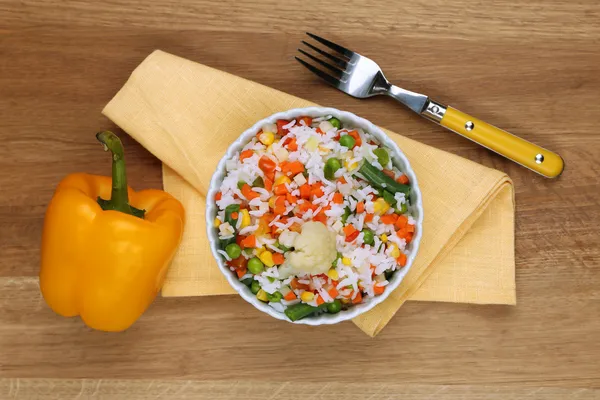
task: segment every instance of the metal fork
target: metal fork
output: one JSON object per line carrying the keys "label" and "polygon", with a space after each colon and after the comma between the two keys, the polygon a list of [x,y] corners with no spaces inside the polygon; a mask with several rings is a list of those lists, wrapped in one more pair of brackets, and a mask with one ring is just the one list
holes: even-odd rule
{"label": "metal fork", "polygon": [[356,98],[364,98],[380,95],[387,95],[395,99],[416,113],[505,157],[548,178],[558,177],[564,169],[564,162],[559,155],[475,118],[454,108],[432,100],[428,96],[401,88],[392,84],[387,80],[378,64],[368,58],[330,41],[307,32],[308,36],[326,47],[327,51],[304,40],[301,42],[316,55],[310,53],[301,48],[297,49],[300,53],[323,68],[319,68],[299,57],[295,57],[302,65],[334,87]]}

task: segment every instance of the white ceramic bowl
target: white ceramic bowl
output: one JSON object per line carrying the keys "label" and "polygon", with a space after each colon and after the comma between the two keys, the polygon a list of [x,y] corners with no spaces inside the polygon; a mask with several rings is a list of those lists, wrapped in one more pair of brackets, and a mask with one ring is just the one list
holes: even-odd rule
{"label": "white ceramic bowl", "polygon": [[370,122],[351,113],[331,108],[315,107],[293,109],[275,114],[258,122],[244,132],[236,141],[232,143],[224,157],[220,161],[212,178],[207,198],[206,219],[207,232],[212,252],[221,271],[229,283],[239,294],[245,300],[261,311],[266,313],[275,318],[291,322],[282,312],[278,312],[266,303],[261,302],[251,292],[249,288],[238,280],[234,273],[229,270],[222,257],[218,252],[218,236],[213,224],[217,211],[217,206],[213,200],[226,174],[225,161],[234,156],[236,152],[240,152],[244,145],[249,142],[264,125],[274,123],[279,119],[292,120],[302,116],[309,116],[314,118],[331,115],[341,120],[343,124],[353,127],[361,128],[374,136],[386,147],[392,150],[391,158],[396,166],[407,175],[410,181],[411,189],[409,212],[413,215],[416,221],[415,234],[413,241],[406,247],[409,251],[406,266],[394,274],[383,295],[368,299],[359,305],[353,306],[336,314],[324,314],[313,317],[308,317],[292,322],[298,324],[314,325],[333,324],[351,319],[370,310],[378,304],[384,301],[393,290],[397,288],[410,269],[418,251],[422,233],[423,210],[421,194],[416,177],[407,159],[397,145],[380,129]]}

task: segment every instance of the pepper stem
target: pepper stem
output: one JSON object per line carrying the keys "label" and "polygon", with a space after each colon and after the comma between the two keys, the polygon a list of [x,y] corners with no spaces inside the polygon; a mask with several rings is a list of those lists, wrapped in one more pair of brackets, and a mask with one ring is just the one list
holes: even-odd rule
{"label": "pepper stem", "polygon": [[97,201],[103,210],[112,210],[121,212],[143,218],[145,211],[137,209],[129,204],[127,180],[124,156],[124,149],[121,141],[115,134],[109,131],[104,131],[96,134],[96,138],[104,145],[105,151],[110,151],[112,154],[112,183],[111,198],[107,200],[98,197]]}

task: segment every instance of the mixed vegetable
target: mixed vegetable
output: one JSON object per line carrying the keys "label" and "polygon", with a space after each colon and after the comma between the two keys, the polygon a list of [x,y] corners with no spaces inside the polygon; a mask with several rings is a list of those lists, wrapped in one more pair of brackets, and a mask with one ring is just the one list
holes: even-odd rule
{"label": "mixed vegetable", "polygon": [[339,119],[331,117],[315,119],[302,117],[292,121],[282,120],[267,125],[232,159],[227,161],[227,174],[215,199],[219,211],[213,223],[219,234],[221,253],[230,268],[258,299],[283,312],[292,321],[323,312],[337,313],[368,298],[383,294],[394,271],[407,265],[408,245],[415,235],[415,221],[409,213],[410,183],[408,177],[394,166],[388,149],[380,145],[372,135],[359,129],[346,128]]}

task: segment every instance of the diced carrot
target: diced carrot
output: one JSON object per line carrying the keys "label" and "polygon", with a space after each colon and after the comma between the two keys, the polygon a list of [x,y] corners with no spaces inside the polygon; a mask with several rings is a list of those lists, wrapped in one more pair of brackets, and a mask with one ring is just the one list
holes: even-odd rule
{"label": "diced carrot", "polygon": [[247,248],[255,248],[256,246],[256,236],[254,235],[250,235],[248,236],[242,240],[241,245],[242,247]]}
{"label": "diced carrot", "polygon": [[245,237],[246,236],[238,235],[236,237],[236,244],[237,244],[241,247],[243,248],[242,242]]}
{"label": "diced carrot", "polygon": [[373,219],[374,218],[374,214],[369,214],[368,212],[365,216],[365,222],[371,222]]}
{"label": "diced carrot", "polygon": [[301,231],[301,225],[299,223],[295,222],[288,228],[290,231],[300,233]]}
{"label": "diced carrot", "polygon": [[244,268],[240,268],[236,269],[236,273],[238,277],[238,278],[242,278],[246,273],[247,271],[247,267],[242,267]]}
{"label": "diced carrot", "polygon": [[291,138],[287,143],[285,146],[289,151],[296,151],[298,148],[297,141],[296,143],[296,138]]}
{"label": "diced carrot", "polygon": [[297,123],[298,125],[302,125],[301,122],[304,122],[306,126],[310,126],[312,123],[312,118],[307,116],[305,116],[297,119]]}
{"label": "diced carrot", "polygon": [[404,253],[400,253],[400,255],[397,259],[398,264],[403,267],[404,266],[406,265],[407,261],[407,257]]}
{"label": "diced carrot", "polygon": [[287,163],[284,170],[284,167],[281,167],[283,172],[290,173],[291,175],[295,175],[299,173],[302,173],[305,169],[304,165],[299,161],[294,161]]}
{"label": "diced carrot", "polygon": [[279,196],[284,195],[285,195],[288,193],[287,186],[286,188],[285,184],[279,184],[274,187],[274,194]]}
{"label": "diced carrot", "polygon": [[297,197],[292,195],[289,193],[287,193],[286,196],[287,201],[291,204],[295,204],[297,201]]}
{"label": "diced carrot", "polygon": [[285,259],[284,255],[282,253],[278,253],[274,252],[272,257],[273,259],[274,264],[280,265],[284,263]]}
{"label": "diced carrot", "polygon": [[380,218],[381,221],[385,224],[393,225],[396,221],[398,218],[397,214],[385,214],[387,215],[382,215]]}
{"label": "diced carrot", "polygon": [[365,206],[364,202],[360,201],[362,202],[357,203],[356,208],[356,212],[359,214],[363,213],[365,210]]}
{"label": "diced carrot", "polygon": [[[265,174],[265,182],[269,181],[274,182],[275,178],[275,170],[272,171],[263,173]],[[272,189],[272,185],[271,183],[271,187]]]}
{"label": "diced carrot", "polygon": [[413,238],[413,233],[408,233],[405,239],[407,244],[411,242]]}
{"label": "diced carrot", "polygon": [[336,289],[335,285],[332,285],[327,291],[330,296],[335,299],[339,294],[338,290]]}
{"label": "diced carrot", "polygon": [[242,162],[246,159],[252,157],[253,153],[254,154],[253,150],[245,150],[240,153],[240,161]]}
{"label": "diced carrot", "polygon": [[310,285],[306,284],[299,283],[297,278],[295,278],[290,282],[290,286],[294,289],[297,290],[301,289],[302,290],[309,290],[309,286]]}
{"label": "diced carrot", "polygon": [[318,127],[316,129],[316,132],[320,134],[320,135],[324,135],[326,133],[324,132]]}
{"label": "diced carrot", "polygon": [[348,132],[348,135],[352,136],[355,140],[355,145],[354,147],[360,146],[362,145],[362,141],[360,136],[358,132],[355,130]]}
{"label": "diced carrot", "polygon": [[291,290],[284,296],[284,299],[287,301],[291,301],[296,299],[297,297],[295,293]]}
{"label": "diced carrot", "polygon": [[345,184],[347,183],[346,179],[342,176],[343,177],[338,178],[337,182],[341,184]]}
{"label": "diced carrot", "polygon": [[284,120],[277,120],[276,123],[277,129],[277,133],[281,136],[288,133],[288,129],[286,129],[282,128],[286,125],[288,125],[290,121]]}
{"label": "diced carrot", "polygon": [[351,224],[347,224],[343,229],[344,232],[346,236],[348,236],[352,234],[357,231],[356,228]]}
{"label": "diced carrot", "polygon": [[376,285],[372,288],[374,289],[374,293],[375,295],[379,295],[383,294],[385,290],[385,286],[378,286]]}
{"label": "diced carrot", "polygon": [[353,304],[357,304],[362,302],[362,293],[359,291],[356,296],[352,301]]}
{"label": "diced carrot", "polygon": [[258,165],[261,170],[266,173],[270,173],[272,172],[274,173],[276,167],[276,163],[270,158],[264,155],[259,159]]}
{"label": "diced carrot", "polygon": [[403,229],[401,228],[407,227],[406,226],[408,222],[408,218],[404,215],[400,215],[397,219],[394,225],[395,225],[396,229]]}
{"label": "diced carrot", "polygon": [[279,215],[284,213],[286,208],[285,205],[285,200],[286,200],[285,196],[281,195],[276,197],[275,204],[274,213]]}
{"label": "diced carrot", "polygon": [[300,195],[300,197],[304,199],[309,199],[310,197],[311,191],[311,187],[306,183],[299,187]]}
{"label": "diced carrot", "polygon": [[245,199],[251,200],[260,197],[260,196],[257,192],[253,191],[250,185],[246,184],[244,184],[241,189],[242,194],[247,198]]}
{"label": "diced carrot", "polygon": [[393,179],[395,178],[395,175],[393,171],[387,169],[383,169],[383,171],[382,172],[389,177]]}
{"label": "diced carrot", "polygon": [[321,297],[323,296],[318,295],[317,294],[316,299],[317,306],[319,306],[325,302],[323,298]]}
{"label": "diced carrot", "polygon": [[215,196],[215,200],[217,201],[221,200],[222,196],[222,192],[217,192]]}
{"label": "diced carrot", "polygon": [[239,215],[239,213],[237,212],[232,212],[231,214],[231,218],[235,220],[236,219],[238,219]]}
{"label": "diced carrot", "polygon": [[312,204],[308,202],[301,203],[303,204],[298,205],[299,211],[303,213],[307,212],[307,211],[312,209]]}
{"label": "diced carrot", "polygon": [[334,195],[332,200],[334,204],[342,204],[343,202],[343,196],[341,193],[337,192]]}
{"label": "diced carrot", "polygon": [[406,184],[405,185],[409,183],[409,181],[408,177],[404,174],[403,174],[397,179],[397,183],[398,182],[402,184]]}
{"label": "diced carrot", "polygon": [[316,197],[320,197],[323,196],[324,192],[323,193],[322,186],[323,186],[321,182],[315,182],[311,187],[311,194]]}
{"label": "diced carrot", "polygon": [[320,212],[320,213],[313,217],[313,221],[320,222],[324,224],[328,223],[327,222],[327,216],[322,212]]}
{"label": "diced carrot", "polygon": [[406,229],[407,228],[402,228],[396,232],[396,235],[400,238],[402,239],[406,239],[408,237],[409,233]]}
{"label": "diced carrot", "polygon": [[406,226],[406,228],[407,232],[412,233],[416,232],[415,231],[415,226],[410,224]]}

